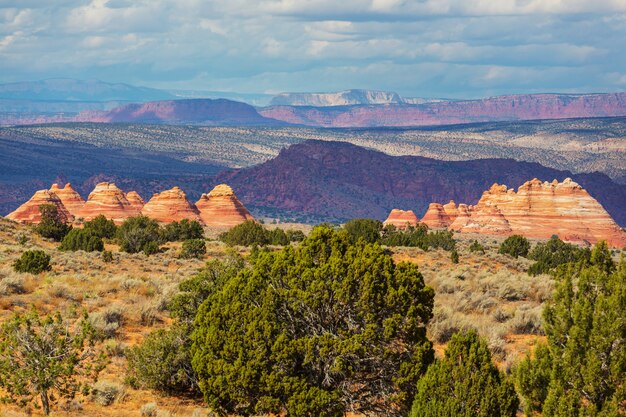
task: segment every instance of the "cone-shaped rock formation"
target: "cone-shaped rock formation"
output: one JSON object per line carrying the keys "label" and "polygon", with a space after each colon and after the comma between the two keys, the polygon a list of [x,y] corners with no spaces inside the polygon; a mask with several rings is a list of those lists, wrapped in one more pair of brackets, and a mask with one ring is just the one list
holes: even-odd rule
{"label": "cone-shaped rock formation", "polygon": [[430,228],[446,228],[452,223],[450,218],[444,209],[444,206],[438,203],[431,203],[428,208],[426,213],[422,219],[421,222],[425,224]]}
{"label": "cone-shaped rock formation", "polygon": [[88,199],[82,208],[77,214],[77,218],[81,218],[87,221],[92,219],[101,214],[108,218],[113,220],[116,224],[120,224],[127,218],[139,215],[141,211],[136,209],[128,200],[124,192],[117,187],[114,183],[103,182],[97,184],[93,191],[89,195]]}
{"label": "cone-shaped rock formation", "polygon": [[476,206],[471,210],[469,219],[463,224],[459,221],[452,224],[451,229],[467,232],[498,234],[520,234],[528,237],[548,238],[554,234],[567,241],[595,243],[600,240],[605,240],[612,246],[620,248],[626,246],[626,235],[601,205],[585,190],[577,183],[568,178],[561,183],[555,180],[550,183],[534,179],[525,183],[516,191],[503,185],[495,184],[485,192]]}
{"label": "cone-shaped rock formation", "polygon": [[141,196],[135,191],[130,191],[125,195],[127,199],[133,208],[139,211],[141,211],[143,207],[145,204],[145,202]]}
{"label": "cone-shaped rock formation", "polygon": [[225,184],[219,184],[208,194],[203,194],[195,205],[199,211],[201,219],[206,226],[224,228],[235,226],[247,220],[253,220],[252,216],[240,201],[236,197],[231,187]]}
{"label": "cone-shaped rock formation", "polygon": [[173,187],[172,189],[157,193],[143,206],[142,214],[158,221],[167,223],[175,221],[179,221],[184,219],[200,221],[200,217],[197,208],[187,200],[186,194],[178,187]]}
{"label": "cone-shaped rock formation", "polygon": [[41,214],[39,208],[40,205],[47,204],[52,204],[56,206],[60,217],[62,221],[67,222],[73,221],[73,217],[64,206],[60,198],[54,193],[48,190],[39,190],[25,203],[19,207],[13,212],[7,215],[6,218],[23,223],[31,223],[38,224],[41,220]]}
{"label": "cone-shaped rock formation", "polygon": [[56,183],[51,186],[49,191],[57,195],[63,204],[63,205],[71,215],[75,217],[82,208],[85,202],[78,192],[73,189],[70,183],[66,183],[63,188],[59,187]]}
{"label": "cone-shaped rock formation", "polygon": [[407,211],[398,209],[393,209],[383,224],[386,226],[388,225],[392,225],[399,229],[404,229],[410,226],[416,226],[418,223],[418,218],[412,210]]}

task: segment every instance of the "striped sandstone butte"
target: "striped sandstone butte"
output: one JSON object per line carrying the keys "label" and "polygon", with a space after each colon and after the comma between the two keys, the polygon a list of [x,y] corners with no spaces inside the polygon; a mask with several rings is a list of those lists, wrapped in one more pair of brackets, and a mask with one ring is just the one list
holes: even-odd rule
{"label": "striped sandstone butte", "polygon": [[430,203],[427,211],[421,220],[421,223],[426,224],[430,228],[440,229],[441,228],[447,228],[452,222],[449,215],[446,212],[443,205],[438,203]]}
{"label": "striped sandstone butte", "polygon": [[85,202],[78,192],[73,189],[70,183],[66,183],[62,189],[59,185],[55,183],[51,187],[49,191],[57,195],[69,213],[76,218],[78,213],[82,208]]}
{"label": "striped sandstone butte", "polygon": [[114,183],[102,182],[97,184],[93,191],[90,193],[86,202],[78,213],[76,218],[81,218],[86,222],[102,214],[106,217],[113,220],[117,224],[121,224],[127,218],[140,215],[141,211],[129,201],[123,191],[118,188]]}
{"label": "striped sandstone butte", "polygon": [[234,193],[231,187],[225,184],[220,184],[215,187],[207,194],[203,194],[196,203],[196,206],[199,211],[202,222],[209,227],[214,227],[225,228],[235,226],[247,220],[255,220],[249,212],[237,198]]}
{"label": "striped sandstone butte", "polygon": [[171,189],[154,194],[152,198],[144,205],[141,211],[142,214],[155,220],[166,223],[176,221],[180,221],[184,219],[200,221],[198,209],[191,203],[187,199],[185,192],[176,186]]}
{"label": "striped sandstone butte", "polygon": [[38,190],[28,201],[6,216],[8,219],[23,223],[29,223],[38,224],[41,220],[41,214],[39,208],[40,205],[47,204],[51,204],[56,206],[61,220],[65,222],[73,222],[73,217],[67,210],[58,196],[49,190]]}
{"label": "striped sandstone butte", "polygon": [[393,209],[386,220],[383,222],[384,226],[392,225],[399,229],[404,229],[410,226],[416,226],[419,222],[417,217],[411,209],[407,211],[398,209]]}
{"label": "striped sandstone butte", "polygon": [[127,199],[133,208],[139,211],[141,211],[143,207],[145,204],[145,202],[141,196],[135,191],[131,191],[125,194],[125,195]]}
{"label": "striped sandstone butte", "polygon": [[549,238],[554,234],[563,240],[580,243],[587,242],[592,244],[605,239],[610,246],[621,248],[626,246],[626,235],[601,205],[584,189],[580,185],[568,178],[560,183],[555,180],[550,183],[541,181],[536,178],[521,185],[516,191],[503,185],[495,184],[488,190],[484,192],[480,200],[469,212],[469,219],[452,223],[451,229],[464,233],[480,233],[506,235],[515,234],[536,238]]}

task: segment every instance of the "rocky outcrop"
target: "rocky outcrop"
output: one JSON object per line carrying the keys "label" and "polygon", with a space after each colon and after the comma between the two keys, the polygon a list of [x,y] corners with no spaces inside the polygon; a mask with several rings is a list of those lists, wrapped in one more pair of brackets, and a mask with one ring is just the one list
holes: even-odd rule
{"label": "rocky outcrop", "polygon": [[421,223],[426,224],[430,228],[447,228],[452,222],[451,218],[446,212],[443,205],[436,203],[431,203],[429,206],[427,211],[424,216],[421,220]]}
{"label": "rocky outcrop", "polygon": [[360,105],[325,107],[275,105],[259,109],[262,116],[290,123],[319,127],[353,127],[442,125],[498,121],[555,119],[594,117],[626,116],[626,93],[620,93],[571,95],[563,94],[534,94],[491,97],[477,100],[449,101],[432,102],[416,105],[392,102],[384,105]]}
{"label": "rocky outcrop", "polygon": [[41,215],[39,207],[44,204],[51,204],[56,206],[61,220],[65,222],[71,222],[73,217],[64,206],[60,198],[54,193],[48,190],[39,190],[25,203],[23,204],[14,211],[6,216],[6,218],[23,223],[29,223],[38,224],[41,220]]}
{"label": "rocky outcrop", "polygon": [[198,209],[188,201],[185,192],[176,186],[169,190],[154,194],[152,198],[144,205],[141,211],[143,215],[164,223],[183,220],[184,219],[200,221]]}
{"label": "rocky outcrop", "polygon": [[450,223],[454,222],[454,221],[457,217],[459,213],[458,208],[455,203],[454,200],[450,200],[449,203],[443,205],[443,208],[445,213],[448,217]]}
{"label": "rocky outcrop", "polygon": [[204,224],[210,227],[223,228],[233,227],[247,220],[253,220],[253,217],[240,201],[236,197],[231,187],[225,184],[219,184],[211,192],[202,195],[196,204],[201,219]]}
{"label": "rocky outcrop", "polygon": [[397,93],[393,92],[354,89],[345,91],[324,93],[280,93],[271,100],[270,105],[312,106],[326,107],[331,106],[361,105],[368,104],[382,104],[403,103],[404,101]]}
{"label": "rocky outcrop", "polygon": [[384,226],[392,225],[399,229],[404,229],[410,226],[416,226],[419,222],[417,217],[411,209],[407,211],[398,209],[393,209],[390,213],[386,220],[383,222]]}
{"label": "rocky outcrop", "polygon": [[600,240],[606,240],[611,246],[620,248],[626,246],[626,235],[606,211],[591,195],[577,183],[568,178],[563,181],[543,182],[536,178],[521,185],[516,191],[503,185],[495,184],[488,190],[484,192],[480,200],[469,213],[469,218],[461,219],[460,215],[450,228],[461,232],[503,235],[518,234],[535,238],[548,238],[555,235],[566,241],[595,243]]}
{"label": "rocky outcrop", "polygon": [[459,204],[457,211],[457,215],[455,219],[448,228],[451,230],[455,230],[457,231],[466,226],[469,222],[471,218],[471,212],[474,206],[469,206],[466,204]]}
{"label": "rocky outcrop", "polygon": [[127,199],[133,208],[139,211],[141,211],[143,207],[145,204],[145,202],[141,196],[135,191],[131,191],[125,194],[125,195]]}
{"label": "rocky outcrop", "polygon": [[140,215],[141,211],[131,204],[122,190],[120,190],[114,183],[102,182],[97,184],[93,191],[89,195],[88,199],[76,216],[77,218],[81,218],[85,221],[91,220],[101,214],[108,218],[113,220],[116,224],[120,224],[127,218]]}
{"label": "rocky outcrop", "polygon": [[49,191],[53,193],[58,196],[66,210],[74,217],[76,217],[78,213],[82,208],[85,202],[78,192],[73,189],[70,183],[66,183],[63,188],[59,187],[56,183],[52,185]]}

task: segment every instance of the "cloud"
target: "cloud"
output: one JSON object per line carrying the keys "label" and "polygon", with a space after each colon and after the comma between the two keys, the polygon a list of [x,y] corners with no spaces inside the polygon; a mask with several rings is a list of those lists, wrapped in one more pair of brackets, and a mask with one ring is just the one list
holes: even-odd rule
{"label": "cloud", "polygon": [[0,1],[0,81],[60,77],[93,78],[164,87],[257,92],[270,91],[316,91],[355,88],[391,89],[408,96],[478,97],[489,94],[544,91],[610,91],[624,89],[626,21],[626,2],[622,0],[394,0],[218,0],[59,0],[54,3],[42,0]]}

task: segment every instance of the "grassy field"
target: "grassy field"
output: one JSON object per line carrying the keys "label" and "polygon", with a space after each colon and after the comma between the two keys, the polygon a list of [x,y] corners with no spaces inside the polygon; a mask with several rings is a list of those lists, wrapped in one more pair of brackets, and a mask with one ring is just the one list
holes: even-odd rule
{"label": "grassy field", "polygon": [[[126,366],[125,349],[142,341],[145,336],[155,329],[167,327],[171,321],[166,306],[178,290],[178,284],[198,271],[206,260],[225,256],[228,246],[212,239],[207,242],[208,252],[204,260],[179,259],[180,242],[167,244],[163,252],[152,256],[121,253],[116,245],[107,243],[107,249],[113,251],[114,261],[105,264],[100,253],[62,252],[56,249],[58,244],[44,240],[32,232],[30,228],[0,219],[0,321],[5,321],[15,312],[25,312],[33,306],[41,312],[60,312],[68,318],[83,309],[88,311],[94,326],[109,336],[97,346],[109,354],[109,363],[100,375],[97,387],[115,395],[112,405],[102,406],[97,395],[79,395],[72,401],[55,406],[53,416],[86,415],[94,417],[139,416],[155,403],[160,417],[207,415],[201,399],[165,397],[156,392],[133,389],[125,384]],[[530,277],[525,273],[530,261],[497,254],[498,240],[482,237],[485,254],[469,253],[470,238],[463,237],[458,243],[459,264],[452,264],[449,253],[441,250],[425,251],[414,248],[392,248],[394,260],[416,262],[423,274],[427,283],[436,290],[434,318],[429,327],[429,338],[435,342],[437,354],[441,355],[452,333],[462,329],[476,328],[488,341],[498,365],[506,371],[542,337],[541,320],[541,306],[550,296],[554,284],[549,276]],[[36,276],[14,272],[11,265],[26,249],[42,248],[52,256],[52,270]],[[41,411],[35,409],[21,410],[16,406],[0,405],[1,416],[41,415]],[[248,254],[248,248],[235,248],[244,257]],[[207,231],[207,236],[214,238],[216,231]],[[299,224],[280,227],[299,228]],[[302,226],[306,234],[310,227]]]}

